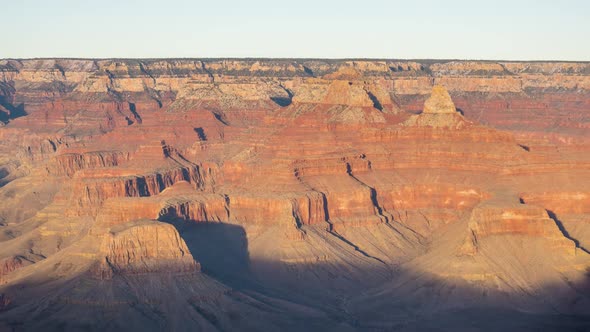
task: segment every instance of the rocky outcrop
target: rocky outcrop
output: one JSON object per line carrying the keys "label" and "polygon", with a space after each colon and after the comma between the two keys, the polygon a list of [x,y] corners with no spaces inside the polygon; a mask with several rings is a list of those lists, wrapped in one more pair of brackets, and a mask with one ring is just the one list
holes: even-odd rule
{"label": "rocky outcrop", "polygon": [[99,208],[106,199],[113,197],[133,197],[148,196],[157,194],[166,188],[179,181],[190,181],[188,169],[174,169],[167,172],[143,175],[138,175],[128,174],[128,171],[119,172],[118,170],[105,173],[86,173],[90,176],[81,175],[73,190],[73,195],[76,201],[73,213],[85,214],[90,212],[92,214]]}
{"label": "rocky outcrop", "polygon": [[448,92],[444,87],[440,85],[433,86],[432,92],[429,98],[425,101],[424,106],[423,113],[430,114],[452,114],[456,113],[456,109],[454,104]]}
{"label": "rocky outcrop", "polygon": [[181,181],[166,189],[160,195],[140,197],[115,197],[106,199],[96,218],[99,230],[102,227],[124,224],[129,221],[139,219],[156,219],[169,222],[180,220],[194,222],[229,222],[229,211],[228,198],[221,195],[200,193],[195,191],[194,187],[187,182]]}
{"label": "rocky outcrop", "polygon": [[556,190],[557,191],[546,192],[548,191],[539,192],[523,193],[520,195],[522,200],[528,204],[531,204],[543,207],[546,209],[559,214],[586,214],[590,213],[590,193],[583,191],[567,192]]}
{"label": "rocky outcrop", "polygon": [[13,256],[15,257],[10,257],[3,260],[0,266],[0,280],[1,282],[3,276],[16,270],[21,268],[27,265],[32,263],[24,257],[20,256]]}
{"label": "rocky outcrop", "polygon": [[571,255],[575,255],[576,251],[576,244],[565,236],[553,220],[544,209],[535,206],[515,204],[509,207],[505,205],[499,206],[483,206],[475,208],[472,213],[470,218],[469,227],[470,237],[465,241],[475,244],[476,242],[491,236],[509,235],[538,237],[550,243],[553,250],[563,250]]}
{"label": "rocky outcrop", "polygon": [[91,151],[93,152],[71,153],[67,153],[61,154],[55,157],[53,162],[49,162],[48,171],[51,175],[60,175],[73,176],[78,170],[118,166],[123,161],[129,160],[129,155],[130,154],[118,151]]}
{"label": "rocky outcrop", "polygon": [[118,274],[126,275],[152,273],[165,273],[169,274],[188,273],[200,272],[200,265],[195,261],[186,245],[172,225],[146,220],[142,220],[112,228],[109,233],[103,236],[98,255],[102,257],[98,266],[94,268],[93,274],[102,279],[110,278]]}
{"label": "rocky outcrop", "polygon": [[464,119],[462,115],[458,113],[453,102],[446,89],[442,86],[437,85],[433,87],[431,96],[425,101],[423,112],[418,115],[414,115],[404,122],[404,125],[408,126],[429,127],[439,127],[459,129],[470,124],[470,123]]}

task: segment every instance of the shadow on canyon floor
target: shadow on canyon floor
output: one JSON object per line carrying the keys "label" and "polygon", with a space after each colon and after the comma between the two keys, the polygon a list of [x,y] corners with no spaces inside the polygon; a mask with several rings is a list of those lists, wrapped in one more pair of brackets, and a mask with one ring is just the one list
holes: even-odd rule
{"label": "shadow on canyon floor", "polygon": [[271,97],[270,99],[279,106],[282,107],[286,107],[290,105],[291,105],[292,101],[291,95],[290,97]]}
{"label": "shadow on canyon floor", "polygon": [[245,276],[248,274],[250,261],[248,250],[248,243],[245,231],[241,226],[225,223],[221,223],[215,222],[211,223],[178,221],[171,221],[187,245],[191,253],[197,262],[201,264],[203,272],[230,285],[235,288],[239,288],[244,286],[240,284],[243,280],[234,276],[238,275]]}
{"label": "shadow on canyon floor", "polygon": [[378,264],[353,267],[323,262],[292,262],[270,261],[250,256],[245,230],[241,226],[223,223],[195,223],[183,221],[173,222],[195,258],[202,266],[203,272],[235,290],[249,294],[257,294],[313,308],[323,312],[334,322],[363,330],[431,330],[435,331],[458,330],[494,331],[500,329],[508,330],[581,331],[590,330],[590,309],[580,308],[579,301],[590,303],[590,273],[586,274],[586,280],[561,284],[548,284],[533,293],[515,287],[512,292],[494,290],[475,283],[445,279],[419,271],[410,271],[390,266],[392,274],[384,274],[383,267]]}
{"label": "shadow on canyon floor", "polygon": [[10,180],[6,180],[6,179],[10,174],[10,172],[6,169],[2,167],[0,167],[0,188],[2,188],[2,187],[10,182]]}
{"label": "shadow on canyon floor", "polygon": [[[261,260],[251,256],[245,230],[239,225],[223,223],[200,223],[172,220],[196,261],[200,263],[205,276],[160,274],[116,276],[111,280],[99,280],[83,275],[72,281],[57,281],[50,287],[43,283],[19,285],[4,290],[7,299],[14,298],[15,303],[8,302],[0,312],[0,321],[19,330],[32,330],[47,323],[48,330],[121,330],[138,328],[144,330],[246,330],[255,331],[259,329],[293,331],[304,329],[311,331],[498,331],[590,331],[590,310],[584,307],[590,297],[590,273],[584,281],[568,284],[543,285],[535,294],[515,288],[513,292],[494,290],[477,284],[442,278],[422,272],[390,267],[391,274],[384,273],[382,264],[352,266],[361,261],[352,261],[348,264],[324,262],[292,262]],[[204,328],[198,319],[204,319],[210,328]],[[32,319],[36,323],[27,326]]]}

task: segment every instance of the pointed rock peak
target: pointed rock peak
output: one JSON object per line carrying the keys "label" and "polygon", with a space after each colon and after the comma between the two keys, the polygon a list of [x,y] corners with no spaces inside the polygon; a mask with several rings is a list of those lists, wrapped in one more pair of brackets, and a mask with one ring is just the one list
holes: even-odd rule
{"label": "pointed rock peak", "polygon": [[339,68],[338,69],[338,70],[332,73],[324,75],[323,77],[324,79],[333,80],[357,80],[361,78],[362,77],[362,73],[353,67],[351,66],[343,66]]}
{"label": "pointed rock peak", "polygon": [[423,112],[420,114],[412,116],[403,123],[404,126],[435,127],[443,128],[442,127],[458,129],[470,124],[456,109],[454,104],[447,90],[442,86],[434,86],[430,97],[425,102]]}
{"label": "pointed rock peak", "polygon": [[425,101],[424,106],[423,113],[439,114],[452,113],[456,113],[456,109],[454,104],[447,90],[443,86],[439,85],[435,85],[432,90],[431,96]]}

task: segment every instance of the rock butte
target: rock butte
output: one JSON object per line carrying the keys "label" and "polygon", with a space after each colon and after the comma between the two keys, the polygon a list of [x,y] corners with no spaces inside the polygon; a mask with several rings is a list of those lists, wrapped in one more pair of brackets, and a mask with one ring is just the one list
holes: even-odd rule
{"label": "rock butte", "polygon": [[563,62],[260,60],[97,60],[47,59],[0,61],[0,330],[368,330],[456,330],[468,326],[484,330],[562,330],[587,328],[590,317],[590,84],[590,63]]}
{"label": "rock butte", "polygon": [[443,86],[437,85],[433,87],[431,95],[425,102],[423,112],[425,113],[440,114],[451,113],[455,113],[456,109],[454,104],[447,90]]}

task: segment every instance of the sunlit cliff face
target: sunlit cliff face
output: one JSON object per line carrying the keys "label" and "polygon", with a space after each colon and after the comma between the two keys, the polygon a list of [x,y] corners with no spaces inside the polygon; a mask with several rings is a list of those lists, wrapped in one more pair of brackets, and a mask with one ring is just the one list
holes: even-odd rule
{"label": "sunlit cliff face", "polygon": [[0,324],[31,330],[128,329],[313,330],[343,330],[457,328],[469,321],[478,326],[506,330],[578,328],[588,320],[590,224],[588,204],[590,200],[590,64],[580,63],[257,60],[1,60],[0,73]]}

